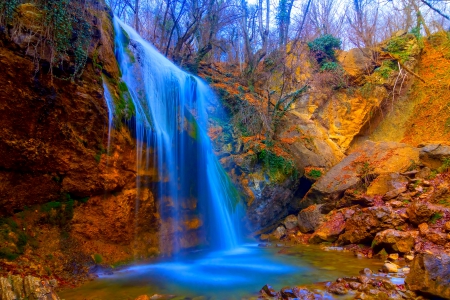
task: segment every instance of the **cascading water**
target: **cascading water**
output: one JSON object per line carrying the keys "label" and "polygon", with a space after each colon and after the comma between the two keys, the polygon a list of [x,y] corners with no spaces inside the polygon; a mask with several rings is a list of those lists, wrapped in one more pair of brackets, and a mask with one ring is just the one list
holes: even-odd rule
{"label": "cascading water", "polygon": [[111,133],[113,125],[114,102],[113,98],[106,84],[104,83],[103,82],[104,93],[104,97],[107,105],[108,113],[108,131],[107,152],[108,153],[110,152],[111,140]]}
{"label": "cascading water", "polygon": [[[205,242],[213,249],[231,249],[237,246],[237,235],[230,212],[238,204],[239,200],[229,179],[215,156],[207,133],[208,123],[207,107],[217,107],[213,93],[201,80],[182,71],[157,51],[154,47],[144,40],[130,27],[115,18],[114,23],[116,35],[116,54],[122,74],[122,79],[128,87],[135,109],[137,151],[139,175],[137,179],[138,188],[149,184],[145,172],[151,162],[159,173],[155,187],[160,204],[160,213],[163,224],[162,233],[168,236],[161,238],[163,244],[171,243],[171,251],[175,253],[184,248],[194,246],[194,242],[201,243]],[[194,227],[201,227],[195,238],[186,232],[194,221]],[[144,146],[154,148],[154,157],[150,157],[149,151],[144,153]]]}

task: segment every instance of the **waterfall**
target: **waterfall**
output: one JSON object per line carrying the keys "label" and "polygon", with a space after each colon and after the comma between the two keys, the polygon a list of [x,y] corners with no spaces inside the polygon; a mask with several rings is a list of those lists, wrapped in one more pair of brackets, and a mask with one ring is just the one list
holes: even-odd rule
{"label": "waterfall", "polygon": [[[111,148],[110,150],[111,142],[111,132],[113,123],[114,105],[114,101],[109,89],[105,83],[103,83],[104,95],[105,100],[107,105],[108,113],[108,133],[107,148],[106,150],[108,155],[109,155]],[[104,79],[103,82],[105,82]]]}
{"label": "waterfall", "polygon": [[[200,79],[181,70],[156,50],[153,46],[143,39],[131,28],[114,17],[116,55],[123,79],[129,90],[135,110],[135,127],[138,174],[137,180],[138,196],[142,188],[151,186],[159,203],[159,212],[161,219],[161,240],[165,243],[170,243],[173,253],[202,242],[215,249],[230,249],[236,247],[237,239],[233,210],[240,204],[238,194],[214,153],[212,145],[207,133],[209,124],[208,117],[208,110],[219,109],[217,100],[210,88]],[[158,172],[156,178],[149,175],[148,169],[153,166]]]}

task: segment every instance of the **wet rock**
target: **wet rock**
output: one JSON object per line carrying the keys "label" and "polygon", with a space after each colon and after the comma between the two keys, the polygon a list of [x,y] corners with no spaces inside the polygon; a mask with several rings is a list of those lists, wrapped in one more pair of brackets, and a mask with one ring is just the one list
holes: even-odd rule
{"label": "wet rock", "polygon": [[266,295],[270,297],[274,297],[277,296],[277,292],[272,288],[272,286],[266,284],[260,291],[263,295]]}
{"label": "wet rock", "polygon": [[386,262],[386,264],[385,262],[382,268],[383,271],[387,273],[397,273],[398,271],[398,267],[397,265],[390,262]]}
{"label": "wet rock", "polygon": [[361,275],[364,275],[368,277],[370,277],[371,276],[373,272],[368,268],[364,268],[363,270],[359,271],[360,276]]}
{"label": "wet rock", "polygon": [[304,209],[299,212],[297,220],[298,220],[298,226],[301,232],[304,233],[309,233],[315,231],[320,225],[323,221],[325,216],[321,213],[321,209],[322,205],[312,205]]}
{"label": "wet rock", "polygon": [[313,300],[317,299],[318,300],[323,298],[321,297],[316,297],[315,294],[308,289],[304,287],[294,287],[294,292],[297,298],[303,300]]}
{"label": "wet rock", "polygon": [[333,242],[337,240],[340,234],[344,231],[345,227],[345,220],[344,215],[340,212],[331,213],[331,216],[328,216],[328,220],[320,225],[320,226],[314,233],[309,240],[310,243],[315,243],[315,244],[323,242]]}
{"label": "wet rock", "polygon": [[[375,238],[372,243],[373,248],[376,253],[383,248],[389,253],[396,252],[394,253],[407,253],[414,247],[415,240],[413,236],[409,232],[405,232],[393,229],[387,229],[376,234]],[[397,254],[397,259],[399,255]]]}
{"label": "wet rock", "polygon": [[407,212],[410,222],[416,225],[420,225],[419,224],[428,222],[431,216],[433,215],[434,211],[430,206],[430,204],[426,202],[420,202],[416,201],[418,202],[414,202],[408,207]]}
{"label": "wet rock", "polygon": [[283,223],[288,230],[292,229],[296,227],[298,223],[297,216],[293,215],[290,215],[286,217]]}
{"label": "wet rock", "polygon": [[411,264],[411,268],[410,272],[406,278],[405,281],[407,285],[411,290],[426,293],[431,295],[448,299],[450,298],[450,256],[444,253],[437,255],[425,253],[421,253],[416,256]]}
{"label": "wet rock", "polygon": [[450,156],[450,146],[446,145],[438,144],[431,144],[423,146],[419,149],[420,151],[420,159],[424,165],[432,169],[436,169],[440,167],[444,158],[449,158]]}
{"label": "wet rock", "polygon": [[381,206],[375,207],[365,208],[358,211],[349,219],[346,222],[345,227],[345,231],[339,238],[337,242],[340,244],[349,244],[370,243],[378,232],[388,229],[395,228],[404,224],[406,222],[389,206]]}
{"label": "wet rock", "polygon": [[272,234],[276,239],[280,239],[284,236],[286,235],[286,228],[284,226],[280,226],[276,228]]}
{"label": "wet rock", "polygon": [[327,206],[331,206],[343,197],[345,190],[354,188],[361,183],[361,173],[364,168],[365,163],[369,164],[369,169],[370,177],[375,178],[379,175],[384,174],[397,173],[406,171],[411,164],[411,160],[419,162],[419,150],[405,144],[391,142],[375,143],[367,140],[362,146],[358,148],[330,170],[316,182],[305,196],[300,203],[300,207],[307,207],[313,204],[327,204]]}
{"label": "wet rock", "polygon": [[297,296],[293,289],[289,287],[285,287],[281,289],[280,293],[283,299],[296,298],[297,298]]}
{"label": "wet rock", "polygon": [[348,289],[347,288],[343,282],[339,283],[337,282],[333,282],[335,283],[331,283],[329,287],[327,288],[328,292],[338,295],[345,295],[348,293]]}

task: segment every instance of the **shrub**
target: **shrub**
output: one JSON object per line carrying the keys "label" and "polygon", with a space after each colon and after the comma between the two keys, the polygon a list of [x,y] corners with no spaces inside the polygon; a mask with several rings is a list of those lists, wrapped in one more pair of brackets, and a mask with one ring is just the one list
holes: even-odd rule
{"label": "shrub", "polygon": [[311,169],[313,170],[311,170],[306,174],[309,176],[316,179],[321,177],[322,175],[322,174],[321,170]]}
{"label": "shrub", "polygon": [[325,35],[323,35],[308,43],[310,50],[314,55],[319,64],[322,64],[323,61],[335,61],[335,50],[341,48],[342,43],[340,39],[328,34]]}
{"label": "shrub", "polygon": [[294,165],[292,161],[285,158],[276,154],[269,150],[263,149],[257,156],[259,161],[262,162],[264,168],[268,173],[272,181],[280,181],[287,177],[297,178],[298,172]]}

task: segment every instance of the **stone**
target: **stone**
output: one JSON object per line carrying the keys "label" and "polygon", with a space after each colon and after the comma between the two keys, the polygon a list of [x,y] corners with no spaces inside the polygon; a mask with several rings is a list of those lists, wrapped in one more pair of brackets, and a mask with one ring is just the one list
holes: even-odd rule
{"label": "stone", "polygon": [[286,228],[284,226],[280,226],[276,228],[272,234],[276,239],[280,239],[284,236],[286,235]]}
{"label": "stone", "polygon": [[351,218],[346,221],[344,233],[340,235],[337,241],[338,244],[349,244],[370,243],[378,232],[388,229],[396,228],[404,224],[406,222],[389,206],[377,206],[373,207],[365,208],[355,212]]}
{"label": "stone", "polygon": [[429,229],[429,225],[427,223],[423,223],[418,226],[418,227],[420,235],[424,236],[425,235],[428,233]]}
{"label": "stone", "polygon": [[321,213],[321,209],[322,205],[312,205],[300,211],[297,217],[299,230],[303,233],[307,233],[314,232],[320,225],[323,221],[325,216]]}
{"label": "stone", "polygon": [[397,261],[399,258],[399,254],[397,253],[392,253],[388,255],[388,259],[391,261]]}
{"label": "stone", "polygon": [[431,208],[429,203],[427,202],[423,202],[415,201],[417,202],[413,202],[407,209],[407,212],[410,222],[415,225],[418,225],[422,223],[427,223],[432,215],[434,214],[434,210]]}
{"label": "stone", "polygon": [[414,255],[409,254],[404,256],[406,262],[410,262],[413,261],[414,257]]}
{"label": "stone", "polygon": [[450,232],[450,221],[447,221],[444,225],[444,229],[446,232]]}
{"label": "stone", "polygon": [[408,181],[406,177],[397,173],[391,173],[385,174],[380,175],[370,183],[366,193],[368,195],[382,195],[384,200],[388,200],[392,199],[396,197],[401,193],[405,192]]}
{"label": "stone", "polygon": [[368,268],[364,268],[364,269],[359,271],[360,276],[361,275],[364,275],[368,277],[370,277],[371,276],[373,272]]}
{"label": "stone", "polygon": [[277,296],[277,292],[272,288],[272,286],[266,284],[260,291],[263,295],[266,295],[270,297],[274,297]]}
{"label": "stone", "polygon": [[150,297],[147,295],[142,295],[138,296],[135,300],[150,300]]}
{"label": "stone", "polygon": [[348,292],[348,290],[344,283],[333,282],[335,283],[331,283],[329,287],[327,288],[328,292],[338,295],[346,295]]}
{"label": "stone", "polygon": [[328,215],[328,220],[321,225],[313,234],[309,240],[309,242],[315,244],[323,242],[333,242],[337,240],[340,234],[344,231],[345,227],[345,220],[344,215],[340,212],[332,212],[330,217]]}
{"label": "stone", "polygon": [[425,234],[424,238],[437,245],[443,246],[446,244],[447,240],[447,234],[430,230]]}
{"label": "stone", "polygon": [[[374,178],[383,174],[399,173],[407,170],[410,166],[412,161],[419,163],[419,150],[408,145],[394,142],[386,142],[376,143],[369,141],[365,141],[360,147],[355,150],[321,177],[311,188],[300,203],[300,207],[304,208],[314,204],[325,204],[331,206],[343,197],[345,190],[357,187],[361,182],[361,174],[366,163],[367,172],[369,176]],[[328,211],[332,210],[328,208]]]}
{"label": "stone", "polygon": [[293,215],[290,215],[286,217],[283,223],[286,228],[288,230],[296,228],[298,223],[297,216]]}
{"label": "stone", "polygon": [[384,263],[384,264],[382,268],[383,271],[387,273],[397,273],[398,271],[398,266],[395,264],[388,262]]}
{"label": "stone", "polygon": [[406,278],[405,281],[409,289],[413,290],[413,291],[425,293],[430,295],[447,299],[450,299],[450,256],[443,252],[438,255],[423,253],[417,254],[410,266],[410,272]]}
{"label": "stone", "polygon": [[427,167],[433,169],[437,169],[442,165],[442,161],[446,158],[450,158],[450,146],[442,144],[429,144],[420,148],[420,159],[423,164]]}
{"label": "stone", "polygon": [[[409,232],[405,232],[393,229],[388,229],[377,233],[372,243],[373,248],[375,252],[377,252],[382,249],[384,249],[389,253],[407,253],[414,247],[415,240],[413,236]],[[398,260],[398,254],[397,255]]]}
{"label": "stone", "polygon": [[280,293],[283,299],[296,298],[297,296],[293,289],[289,287],[285,287],[281,289]]}
{"label": "stone", "polygon": [[298,286],[293,288],[294,292],[297,298],[303,300],[315,300],[322,299],[321,297],[317,298],[316,298],[315,294],[305,287]]}

